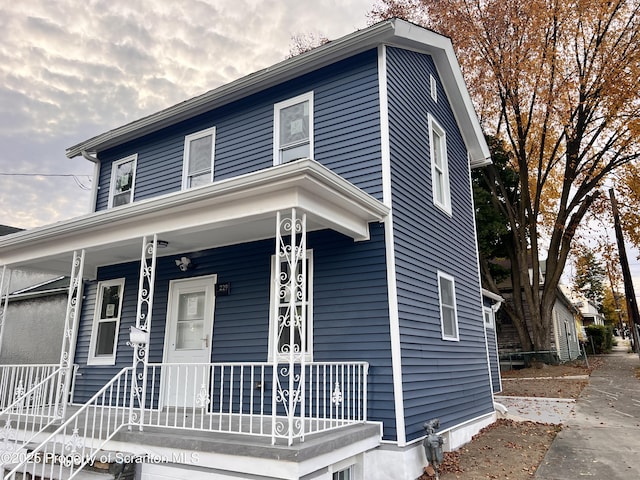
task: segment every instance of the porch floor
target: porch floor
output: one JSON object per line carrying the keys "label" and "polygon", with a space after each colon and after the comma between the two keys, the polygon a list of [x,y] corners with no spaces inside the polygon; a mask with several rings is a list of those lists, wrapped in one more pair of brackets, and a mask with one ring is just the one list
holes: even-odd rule
{"label": "porch floor", "polygon": [[[303,442],[296,438],[291,446],[287,444],[287,439],[278,438],[275,445],[271,445],[271,418],[238,418],[234,416],[214,414],[195,414],[191,412],[181,417],[182,421],[169,424],[148,425],[160,421],[167,411],[157,411],[145,412],[145,425],[141,432],[138,426],[122,427],[105,446],[104,450],[121,450],[134,455],[143,455],[149,451],[149,447],[215,454],[219,454],[295,462],[301,462],[360,442],[374,446],[380,445],[381,439],[381,424],[376,422],[339,425],[336,421],[324,420],[304,420],[307,432],[321,421],[328,429],[314,433],[307,433]],[[112,432],[116,423],[115,419],[128,415],[128,411],[113,408],[101,423],[100,433],[94,429],[98,437],[102,438],[110,422]],[[67,409],[67,419],[82,407],[78,405],[69,405]],[[85,424],[85,417],[80,415],[76,424],[81,427]],[[230,433],[226,430],[237,431],[238,424],[242,425],[242,433]],[[50,433],[58,427],[54,425],[45,430]],[[215,430],[206,429],[206,425],[215,424]],[[92,443],[89,439],[87,446]]]}

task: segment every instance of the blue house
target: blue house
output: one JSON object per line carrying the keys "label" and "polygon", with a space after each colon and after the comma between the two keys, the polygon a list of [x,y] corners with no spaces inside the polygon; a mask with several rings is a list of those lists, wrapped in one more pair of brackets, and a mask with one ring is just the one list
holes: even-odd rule
{"label": "blue house", "polygon": [[70,472],[114,452],[127,452],[142,479],[188,478],[315,479],[415,479],[426,465],[423,423],[438,418],[447,450],[459,447],[495,418],[476,245],[470,170],[488,164],[489,153],[449,39],[402,20],[390,20],[354,33],[166,109],[69,147],[67,157],[82,156],[96,165],[92,214],[0,238],[0,264],[10,268],[30,268],[71,275],[63,351],[57,373],[32,380],[31,412],[50,411],[51,425],[38,433],[36,453],[60,444],[58,453],[78,457]]}

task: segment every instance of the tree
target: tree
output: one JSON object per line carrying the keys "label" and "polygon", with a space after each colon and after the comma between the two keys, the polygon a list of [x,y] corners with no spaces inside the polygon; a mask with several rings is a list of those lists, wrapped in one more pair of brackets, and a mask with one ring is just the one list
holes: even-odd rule
{"label": "tree", "polygon": [[616,183],[617,189],[620,194],[620,200],[618,203],[621,219],[621,225],[625,234],[625,238],[633,244],[636,248],[640,248],[640,215],[638,212],[638,205],[640,205],[640,165],[636,164],[628,164],[621,169],[616,176]]}
{"label": "tree", "polygon": [[[635,0],[495,0],[384,0],[369,14],[373,21],[396,16],[416,22],[452,38],[466,81],[485,131],[505,141],[513,159],[511,167],[517,174],[517,199],[505,194],[509,189],[498,174],[491,188],[493,195],[502,199],[494,205],[507,221],[511,249],[508,253],[516,288],[522,288],[522,296],[514,295],[514,311],[529,311],[528,336],[521,337],[522,347],[546,351],[550,346],[550,331],[557,286],[565,266],[576,231],[590,207],[600,194],[600,187],[613,172],[638,158],[640,131],[640,101],[637,95],[637,79],[640,75],[640,3]],[[542,277],[540,266],[546,255],[546,272]]]}
{"label": "tree", "polygon": [[305,33],[307,34],[298,33],[291,36],[291,44],[289,53],[286,58],[290,58],[306,52],[329,42],[327,37],[320,33]]}
{"label": "tree", "polygon": [[599,308],[601,308],[605,293],[604,279],[605,281],[605,270],[592,249],[585,248],[575,261],[574,285],[576,290],[581,292],[586,298],[590,300]]}

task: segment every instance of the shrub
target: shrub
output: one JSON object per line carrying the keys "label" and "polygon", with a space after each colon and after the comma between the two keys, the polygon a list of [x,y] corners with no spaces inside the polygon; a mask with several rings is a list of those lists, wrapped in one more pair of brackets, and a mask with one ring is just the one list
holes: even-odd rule
{"label": "shrub", "polygon": [[613,346],[613,330],[610,326],[596,325],[590,325],[586,327],[586,332],[589,338],[588,346],[591,347],[592,353],[598,354],[610,352]]}

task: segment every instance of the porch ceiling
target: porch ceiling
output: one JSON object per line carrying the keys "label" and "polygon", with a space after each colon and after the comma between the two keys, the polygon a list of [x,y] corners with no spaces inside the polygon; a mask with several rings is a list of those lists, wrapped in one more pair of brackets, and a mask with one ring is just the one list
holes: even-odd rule
{"label": "porch ceiling", "polygon": [[315,161],[304,159],[185,191],[177,192],[41,227],[0,237],[0,266],[48,271],[64,274],[69,274],[73,250],[85,249],[85,276],[93,276],[98,266],[137,260],[141,257],[141,237],[157,234],[159,239],[170,242],[168,247],[158,251],[159,256],[176,255],[180,253],[274,237],[276,212],[296,208],[307,214],[307,230],[333,229],[358,241],[368,239],[368,223],[383,220],[390,210],[382,203]]}

